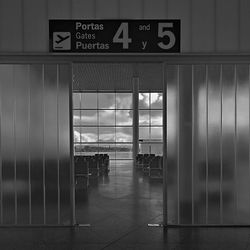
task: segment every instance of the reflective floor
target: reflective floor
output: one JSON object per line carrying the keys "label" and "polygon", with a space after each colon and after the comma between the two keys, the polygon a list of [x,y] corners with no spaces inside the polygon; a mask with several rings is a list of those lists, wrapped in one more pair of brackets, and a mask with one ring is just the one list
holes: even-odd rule
{"label": "reflective floor", "polygon": [[152,220],[158,222],[162,221],[162,181],[150,181],[149,177],[143,175],[143,173],[138,170],[133,170],[132,162],[123,160],[114,164],[111,163],[110,170],[111,170],[108,176],[100,177],[97,179],[90,179],[89,187],[87,191],[78,190],[76,193],[76,219],[78,224],[91,224],[91,229],[103,225],[109,225],[111,222],[114,226],[109,229],[113,229],[117,232],[119,226],[125,231],[139,225],[146,224]]}
{"label": "reflective floor", "polygon": [[137,171],[133,171],[132,166],[122,164],[112,167],[108,177],[90,181],[89,191],[79,191],[76,193],[77,201],[77,208],[76,212],[77,218],[79,224],[90,224],[90,226],[84,227],[83,226],[72,228],[14,228],[10,229],[0,228],[0,249],[7,250],[21,249],[34,250],[43,250],[47,249],[52,250],[97,250],[101,249],[116,250],[149,250],[171,249],[169,250],[188,249],[194,250],[215,249],[250,249],[250,228],[174,228],[164,229],[161,227],[148,227],[148,223],[162,223],[162,183],[158,181],[151,181],[141,173]]}

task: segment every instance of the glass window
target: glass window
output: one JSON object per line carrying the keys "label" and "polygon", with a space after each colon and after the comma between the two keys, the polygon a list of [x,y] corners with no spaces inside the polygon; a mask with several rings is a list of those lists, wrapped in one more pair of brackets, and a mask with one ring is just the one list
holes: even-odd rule
{"label": "glass window", "polygon": [[79,128],[81,129],[81,141],[84,142],[97,142],[98,138],[98,128],[96,127],[83,127]]}
{"label": "glass window", "polygon": [[81,94],[79,93],[73,93],[73,108],[76,109],[80,109],[80,102]]}
{"label": "glass window", "polygon": [[151,119],[151,123],[152,127],[154,125],[162,125],[162,114],[163,116],[162,110],[151,110],[150,113]]}
{"label": "glass window", "polygon": [[132,94],[130,93],[116,93],[116,108],[119,109],[132,109]]}
{"label": "glass window", "polygon": [[133,132],[132,127],[116,127],[116,142],[130,142],[134,141],[132,140],[133,136]]}
{"label": "glass window", "polygon": [[98,154],[98,150],[99,148],[98,144],[81,144],[81,155],[93,155]]}
{"label": "glass window", "polygon": [[81,109],[97,109],[97,93],[82,93],[81,96]]}
{"label": "glass window", "polygon": [[116,144],[116,158],[119,159],[131,159],[133,158],[132,149],[132,144]]}
{"label": "glass window", "polygon": [[151,139],[157,139],[162,141],[162,127],[158,128],[160,127],[151,127]]}
{"label": "glass window", "polygon": [[139,138],[141,139],[145,139],[143,140],[147,139],[150,139],[149,134],[149,127],[139,127]]}
{"label": "glass window", "polygon": [[148,93],[139,93],[139,109],[149,109],[150,101],[150,94]]}
{"label": "glass window", "polygon": [[151,93],[150,96],[150,105],[151,109],[162,109],[163,107],[162,101],[163,99],[162,100],[163,96],[162,93]]}
{"label": "glass window", "polygon": [[115,93],[98,93],[98,108],[101,109],[115,109]]}
{"label": "glass window", "polygon": [[154,143],[156,144],[151,144],[151,154],[159,155],[163,155],[163,144],[161,143]]}
{"label": "glass window", "polygon": [[76,125],[80,125],[81,123],[80,117],[81,113],[80,112],[82,111],[78,110],[73,110],[73,124]]}
{"label": "glass window", "polygon": [[81,137],[80,139],[81,132],[81,128],[77,127],[74,127],[74,142],[81,142]]}
{"label": "glass window", "polygon": [[74,137],[74,144],[75,154],[87,155],[91,155],[99,153],[105,153],[109,154],[110,159],[116,159],[116,153],[119,159],[127,159],[127,157],[132,160],[132,145],[133,131],[132,127],[133,123],[132,100],[132,93],[98,93],[74,93],[73,97],[74,107],[73,113]]}
{"label": "glass window", "polygon": [[[139,138],[145,142],[140,142],[140,147],[141,153],[153,153],[161,151],[162,153],[162,145],[157,145],[162,141],[162,136],[163,114],[163,109],[162,111],[163,106],[162,101],[163,95],[159,92],[154,92],[152,93],[140,93],[139,98],[139,103],[140,107],[139,114]],[[160,148],[158,151],[158,146]]]}
{"label": "glass window", "polygon": [[107,141],[111,142],[115,142],[115,127],[100,127],[99,130],[99,141],[102,142],[107,142]]}
{"label": "glass window", "polygon": [[75,143],[74,145],[74,149],[75,155],[79,155],[81,151],[81,144]]}
{"label": "glass window", "polygon": [[149,110],[139,110],[139,125],[149,125],[149,117],[150,119],[149,114]]}
{"label": "glass window", "polygon": [[98,125],[97,118],[97,110],[81,110],[81,125],[92,125],[96,126]]}
{"label": "glass window", "polygon": [[139,153],[142,154],[149,154],[150,153],[150,149],[149,144],[144,143],[140,143],[139,146]]}
{"label": "glass window", "polygon": [[116,154],[116,145],[114,144],[99,144],[99,153],[104,154],[108,154],[110,159],[115,159],[116,157],[115,158]]}
{"label": "glass window", "polygon": [[132,110],[116,110],[116,125],[125,126],[132,126],[133,120],[133,114]]}
{"label": "glass window", "polygon": [[99,125],[104,125],[115,126],[115,110],[99,110]]}

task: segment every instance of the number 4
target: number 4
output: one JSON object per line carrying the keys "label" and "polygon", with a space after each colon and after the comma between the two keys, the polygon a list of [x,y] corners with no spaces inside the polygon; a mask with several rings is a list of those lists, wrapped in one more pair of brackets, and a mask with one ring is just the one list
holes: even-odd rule
{"label": "number 4", "polygon": [[113,43],[122,43],[123,45],[123,49],[128,49],[129,47],[129,43],[133,42],[132,41],[132,40],[133,39],[129,38],[128,31],[128,23],[121,23],[121,24],[113,38]]}
{"label": "number 4", "polygon": [[175,36],[173,32],[169,30],[165,30],[164,32],[164,28],[171,28],[173,27],[173,23],[159,23],[158,26],[158,37],[162,38],[166,36],[170,39],[169,40],[168,44],[164,44],[163,42],[158,43],[158,46],[163,49],[166,50],[167,50],[173,47],[176,41],[176,40]]}

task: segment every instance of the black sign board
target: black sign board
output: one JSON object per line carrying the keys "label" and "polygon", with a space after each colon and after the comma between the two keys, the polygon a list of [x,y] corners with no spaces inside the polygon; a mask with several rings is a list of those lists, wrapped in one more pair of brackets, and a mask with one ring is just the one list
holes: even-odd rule
{"label": "black sign board", "polygon": [[176,53],[180,52],[180,20],[49,20],[50,52],[61,53]]}

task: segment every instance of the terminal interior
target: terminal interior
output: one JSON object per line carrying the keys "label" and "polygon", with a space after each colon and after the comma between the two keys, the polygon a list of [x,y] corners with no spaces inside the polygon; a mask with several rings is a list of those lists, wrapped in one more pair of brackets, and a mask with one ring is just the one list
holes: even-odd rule
{"label": "terminal interior", "polygon": [[73,64],[73,122],[74,144],[74,154],[76,189],[75,193],[76,209],[76,224],[111,223],[117,223],[131,226],[143,223],[147,224],[152,220],[158,223],[162,223],[163,173],[163,90],[161,75],[161,64],[130,64],[112,63],[108,64],[96,63],[82,64]]}

